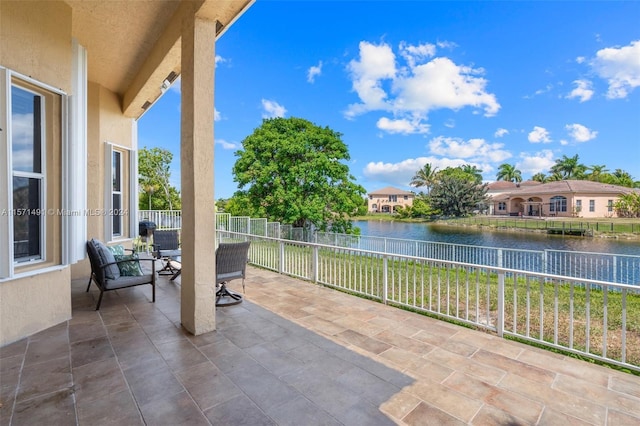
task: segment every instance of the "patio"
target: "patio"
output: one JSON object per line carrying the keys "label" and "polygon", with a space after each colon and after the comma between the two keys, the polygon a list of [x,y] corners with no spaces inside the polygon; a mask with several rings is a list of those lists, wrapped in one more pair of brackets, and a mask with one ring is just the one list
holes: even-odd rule
{"label": "patio", "polygon": [[[149,303],[151,290],[147,286],[106,293],[100,311],[94,311],[97,289],[87,293],[85,279],[72,285],[73,313],[72,320],[0,349],[0,425],[47,424],[63,425],[146,424],[300,425],[467,424],[491,425],[564,424],[627,425],[640,423],[640,377],[634,376],[366,300],[269,271],[249,267],[246,300],[240,305],[217,309],[217,331],[194,337],[180,327],[179,282],[160,277],[156,304]],[[238,291],[240,282],[229,285]]]}

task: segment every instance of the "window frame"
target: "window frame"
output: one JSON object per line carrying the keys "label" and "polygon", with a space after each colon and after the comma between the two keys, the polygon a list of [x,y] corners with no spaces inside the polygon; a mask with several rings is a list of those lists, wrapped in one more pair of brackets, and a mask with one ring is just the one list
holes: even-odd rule
{"label": "window frame", "polygon": [[[105,239],[109,242],[133,239],[136,235],[137,221],[134,220],[137,215],[137,149],[105,141],[104,204],[104,225]],[[121,161],[120,168],[120,206],[116,209],[113,203],[113,198],[115,194],[113,190],[113,159],[114,153],[119,153]],[[116,210],[120,211],[119,218],[120,232],[115,234],[114,225]]]}
{"label": "window frame", "polygon": [[552,212],[558,213],[567,212],[567,197],[559,195],[555,196],[550,198],[550,206],[549,211]]}
{"label": "window frame", "polygon": [[[46,116],[47,112],[45,99],[44,95],[26,86],[35,85],[13,76],[9,80],[10,92],[8,96],[8,111],[7,115],[10,128],[10,135],[7,139],[8,148],[11,152],[10,163],[11,182],[10,187],[11,198],[10,211],[15,212],[12,216],[12,229],[11,242],[13,246],[13,254],[12,259],[15,266],[45,262],[47,258],[47,253],[45,237],[47,232],[46,215],[41,213],[47,208],[47,200],[46,196],[48,179],[46,163],[47,153],[47,144],[46,133],[47,127]],[[39,134],[39,160],[38,171],[15,170],[13,137],[14,137],[13,105],[14,87],[39,98],[39,123],[36,127],[34,118],[34,139],[38,131]],[[38,252],[21,257],[16,259],[16,242],[15,238],[16,230],[16,221],[21,217],[31,217],[33,212],[37,211],[38,237]],[[15,178],[21,179],[34,180],[38,181],[38,206],[27,206],[26,211],[15,207]],[[35,143],[32,149],[32,155],[36,156],[35,151]],[[37,87],[45,92],[46,89]],[[27,226],[31,227],[31,220]]]}
{"label": "window frame", "polygon": [[595,212],[595,199],[590,199],[589,202],[589,212]]}
{"label": "window frame", "polygon": [[[64,91],[0,65],[0,130],[0,156],[0,210],[4,210],[8,214],[0,215],[0,282],[64,268],[67,264],[65,254],[65,237],[67,228],[63,217],[57,216],[53,218],[49,213],[49,209],[59,209],[65,206],[63,199],[49,200],[47,194],[51,190],[60,192],[67,184],[64,175],[66,165],[63,158],[57,159],[53,170],[47,168],[48,157],[55,154],[48,152],[48,146],[52,144],[54,151],[59,150],[63,154],[68,147],[68,138],[67,127],[69,123],[68,105],[69,97]],[[40,172],[36,173],[21,171],[14,173],[12,143],[13,134],[12,111],[12,90],[14,86],[40,96],[44,105],[41,109],[41,153],[40,157],[41,167]],[[11,213],[14,207],[13,192],[13,177],[38,178],[40,183],[39,196],[40,208],[46,213],[40,215],[39,256],[18,261],[14,260],[14,222]],[[54,232],[55,241],[51,242],[49,232]],[[53,118],[52,122],[48,121],[48,114]],[[53,139],[48,141],[50,131]],[[55,101],[50,105],[48,99]]]}

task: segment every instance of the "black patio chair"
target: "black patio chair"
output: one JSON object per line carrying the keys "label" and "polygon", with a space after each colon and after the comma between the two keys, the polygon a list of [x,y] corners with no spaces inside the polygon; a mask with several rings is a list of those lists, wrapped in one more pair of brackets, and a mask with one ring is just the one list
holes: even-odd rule
{"label": "black patio chair", "polygon": [[163,267],[157,273],[161,275],[175,275],[178,270],[173,267],[171,260],[176,260],[181,256],[181,252],[179,238],[179,234],[177,230],[156,230],[153,234],[153,242],[152,246],[155,257],[163,262]]}
{"label": "black patio chair", "polygon": [[[92,280],[97,285],[100,291],[100,295],[97,303],[96,310],[99,310],[104,292],[108,291],[121,289],[135,286],[148,284],[152,286],[152,301],[155,302],[155,287],[156,283],[155,264],[155,259],[125,259],[116,261],[114,256],[108,248],[103,243],[98,240],[93,239],[86,242],[86,247],[91,267],[91,275],[87,289],[88,293]],[[124,276],[120,274],[120,269],[118,265],[127,262],[141,262],[146,261],[151,262],[151,274],[146,274],[141,271],[142,275],[134,276]]]}
{"label": "black patio chair", "polygon": [[[225,285],[230,281],[236,279],[242,279],[243,294],[245,290],[245,280],[246,266],[248,262],[248,253],[251,242],[242,242],[240,243],[220,243],[216,251],[216,286],[220,285],[216,293],[216,306],[223,306],[235,304],[242,302],[242,295],[229,290]],[[229,301],[221,300],[229,297]]]}

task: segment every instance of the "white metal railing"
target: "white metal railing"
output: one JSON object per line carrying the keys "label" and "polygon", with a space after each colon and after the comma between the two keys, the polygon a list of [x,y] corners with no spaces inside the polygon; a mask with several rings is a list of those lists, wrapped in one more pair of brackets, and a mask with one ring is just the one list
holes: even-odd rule
{"label": "white metal railing", "polygon": [[154,223],[157,229],[181,229],[181,210],[138,210],[138,221],[149,221]]}
{"label": "white metal railing", "polygon": [[217,230],[218,241],[251,241],[250,260],[252,264],[289,275],[371,298],[381,302],[407,308],[492,331],[501,337],[508,336],[640,371],[640,287],[599,280],[585,279],[547,273],[402,254],[387,253],[353,247],[338,247],[334,245],[296,241],[228,231]]}
{"label": "white metal railing", "polygon": [[[299,241],[394,254],[461,262],[465,263],[574,277],[586,280],[597,280],[625,284],[640,285],[640,256],[604,253],[580,252],[560,250],[528,250],[501,248],[393,238],[317,232],[313,233],[303,229],[261,219],[246,217],[234,217],[227,213],[216,213],[216,228],[220,230]],[[181,225],[181,214],[180,210],[166,211],[141,210],[139,214],[139,221],[148,220],[154,222],[158,229],[179,229]]]}

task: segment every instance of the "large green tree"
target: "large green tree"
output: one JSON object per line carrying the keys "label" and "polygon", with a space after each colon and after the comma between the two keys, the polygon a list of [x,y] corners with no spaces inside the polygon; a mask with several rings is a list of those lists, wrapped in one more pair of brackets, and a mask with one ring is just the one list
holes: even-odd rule
{"label": "large green tree", "polygon": [[143,210],[145,209],[156,210],[172,210],[181,208],[180,195],[179,190],[174,187],[170,184],[171,171],[170,170],[170,164],[173,158],[173,154],[169,151],[158,147],[150,148],[144,147],[138,151],[139,197],[139,208]]}
{"label": "large green tree", "polygon": [[467,216],[472,214],[477,210],[483,210],[488,204],[488,200],[486,195],[487,189],[486,185],[479,184],[476,179],[461,167],[447,168],[438,173],[438,178],[432,189],[430,196],[431,207],[438,210],[445,216]]}
{"label": "large green tree", "polygon": [[497,180],[501,180],[518,183],[522,181],[521,171],[511,164],[504,163],[499,166],[498,171],[496,178]]}
{"label": "large green tree", "polygon": [[304,119],[291,117],[267,119],[249,136],[242,141],[243,149],[234,153],[238,158],[233,168],[234,179],[238,182],[240,190],[235,196],[245,196],[254,214],[266,214],[268,219],[301,227],[315,227],[320,230],[329,230],[337,232],[352,232],[350,218],[364,202],[365,189],[355,183],[346,163],[350,158],[347,147],[341,139],[341,134],[327,127],[320,127]]}

